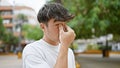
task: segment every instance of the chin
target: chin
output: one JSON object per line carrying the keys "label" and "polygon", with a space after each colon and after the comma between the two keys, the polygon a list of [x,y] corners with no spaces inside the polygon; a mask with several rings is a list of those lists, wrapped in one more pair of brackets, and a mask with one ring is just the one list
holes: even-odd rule
{"label": "chin", "polygon": [[59,39],[54,40],[57,42],[59,42]]}

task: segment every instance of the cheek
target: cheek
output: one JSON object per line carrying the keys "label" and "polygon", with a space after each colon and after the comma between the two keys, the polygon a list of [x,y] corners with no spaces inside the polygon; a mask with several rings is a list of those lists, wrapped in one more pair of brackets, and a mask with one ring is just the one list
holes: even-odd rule
{"label": "cheek", "polygon": [[59,35],[59,27],[57,27],[56,30]]}
{"label": "cheek", "polygon": [[53,27],[49,28],[49,33],[50,33],[55,36],[56,35],[60,34],[59,33],[59,28],[57,27]]}
{"label": "cheek", "polygon": [[53,31],[56,33],[54,34],[59,34],[59,28],[55,28]]}
{"label": "cheek", "polygon": [[53,29],[54,32],[58,32],[59,31],[59,27],[58,26],[54,26]]}

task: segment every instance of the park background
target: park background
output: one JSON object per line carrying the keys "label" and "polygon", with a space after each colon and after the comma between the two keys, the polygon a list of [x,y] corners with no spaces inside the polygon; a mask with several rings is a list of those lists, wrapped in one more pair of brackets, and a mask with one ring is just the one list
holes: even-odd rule
{"label": "park background", "polygon": [[[68,9],[71,13],[75,15],[75,17],[73,20],[69,21],[68,25],[75,31],[76,35],[76,37],[70,48],[72,49],[75,55],[76,59],[76,64],[78,67],[85,68],[87,68],[83,66],[87,66],[90,68],[92,68],[97,66],[101,67],[102,68],[102,64],[106,64],[104,66],[111,68],[119,68],[120,64],[120,16],[120,0],[31,0],[31,2],[27,0],[0,0],[0,64],[1,62],[0,66],[4,66],[0,68],[4,68],[5,64],[11,62],[9,61],[13,61],[13,64],[17,62],[19,67],[18,68],[22,65],[21,59],[18,58],[21,58],[22,51],[25,46],[30,43],[40,39],[41,37],[42,39],[43,34],[42,30],[41,30],[38,22],[36,17],[38,12],[38,9],[42,7],[45,3],[50,2],[56,2],[60,3]],[[88,62],[94,62],[91,64],[89,63]],[[12,64],[10,65],[8,65],[9,68]],[[85,65],[87,64],[87,62],[89,65]],[[98,64],[94,64],[95,63],[99,63]],[[92,66],[93,67],[88,66],[90,65]],[[14,66],[15,64],[12,65]]]}

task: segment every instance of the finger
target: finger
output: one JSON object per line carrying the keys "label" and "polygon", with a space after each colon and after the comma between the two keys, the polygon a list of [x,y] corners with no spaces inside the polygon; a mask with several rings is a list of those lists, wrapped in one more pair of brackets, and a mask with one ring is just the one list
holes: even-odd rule
{"label": "finger", "polygon": [[74,34],[75,37],[76,35],[73,29],[68,26],[67,27],[68,32],[70,32]]}
{"label": "finger", "polygon": [[67,26],[67,30],[68,32],[72,31],[73,33],[73,29],[72,29],[68,26]]}
{"label": "finger", "polygon": [[63,29],[63,26],[61,25],[59,25],[59,31],[61,32],[65,31]]}

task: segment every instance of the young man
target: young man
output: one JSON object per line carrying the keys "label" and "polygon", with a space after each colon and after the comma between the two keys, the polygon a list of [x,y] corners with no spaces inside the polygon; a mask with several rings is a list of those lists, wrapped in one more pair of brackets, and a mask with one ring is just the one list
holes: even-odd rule
{"label": "young man", "polygon": [[40,8],[40,10],[37,17],[39,22],[40,22],[40,26],[43,31],[44,35],[43,38],[37,41],[27,45],[24,49],[23,52],[23,68],[75,68],[75,64],[74,55],[71,49],[69,49],[70,44],[72,43],[75,37],[75,33],[74,32],[70,27],[66,25],[67,24],[65,23],[74,17],[69,13],[68,14],[68,10],[67,10],[61,5],[57,3],[54,3],[50,4],[45,4],[41,10]]}

